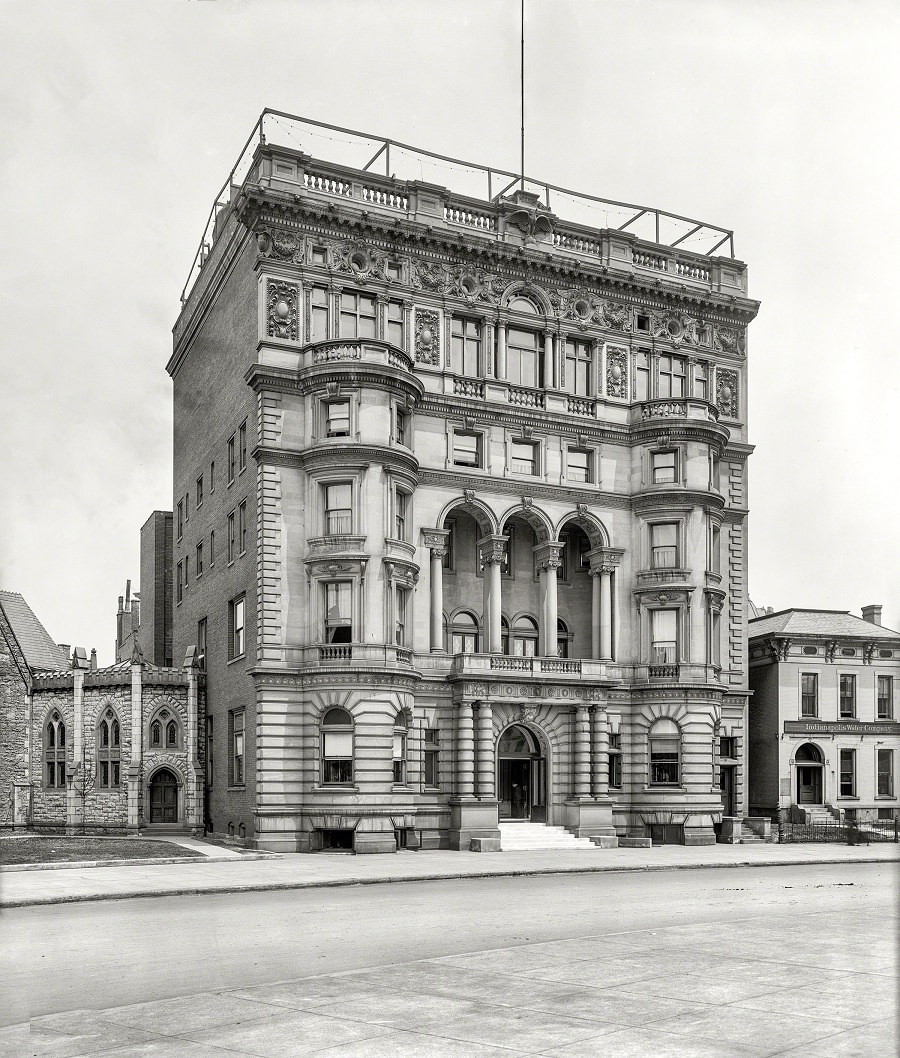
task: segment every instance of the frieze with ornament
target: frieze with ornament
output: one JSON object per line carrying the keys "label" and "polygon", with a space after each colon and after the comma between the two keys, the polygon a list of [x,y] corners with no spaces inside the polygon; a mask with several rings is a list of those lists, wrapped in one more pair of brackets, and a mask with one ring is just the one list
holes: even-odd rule
{"label": "frieze with ornament", "polygon": [[622,399],[627,398],[628,388],[628,375],[627,371],[628,351],[625,347],[606,345],[606,388],[607,396]]}
{"label": "frieze with ornament", "polygon": [[718,325],[714,329],[714,347],[718,351],[733,355],[744,355],[746,346],[745,330],[737,328]]}
{"label": "frieze with ornament", "polygon": [[595,688],[582,685],[557,685],[537,682],[531,683],[501,683],[493,682],[487,683],[463,683],[460,692],[463,698],[475,700],[488,699],[495,702],[501,699],[544,699],[552,702],[573,700],[592,701]]}
{"label": "frieze with ornament", "polygon": [[439,330],[439,316],[437,311],[418,308],[415,311],[415,358],[416,362],[434,366],[440,366]]}
{"label": "frieze with ornament", "polygon": [[739,418],[738,373],[730,369],[716,368],[716,406],[720,415],[731,418]]}
{"label": "frieze with ornament", "polygon": [[297,284],[268,280],[267,285],[267,336],[275,338],[294,341],[298,340],[299,291]]}
{"label": "frieze with ornament", "polygon": [[300,265],[304,263],[306,242],[305,237],[294,232],[279,228],[272,228],[262,227],[257,232],[257,247],[261,256]]}
{"label": "frieze with ornament", "polygon": [[349,274],[359,281],[364,282],[370,279],[387,280],[386,264],[388,259],[386,254],[372,248],[360,241],[350,241],[342,243],[331,243],[330,248],[332,264],[335,271]]}

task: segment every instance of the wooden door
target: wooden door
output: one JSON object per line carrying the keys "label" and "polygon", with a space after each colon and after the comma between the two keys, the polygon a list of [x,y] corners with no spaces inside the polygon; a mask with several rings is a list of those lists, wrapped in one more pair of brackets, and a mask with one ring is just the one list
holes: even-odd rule
{"label": "wooden door", "polygon": [[797,769],[798,793],[798,804],[822,804],[822,766],[799,765]]}
{"label": "wooden door", "polygon": [[177,780],[174,774],[167,769],[163,769],[154,776],[150,784],[150,823],[177,823]]}

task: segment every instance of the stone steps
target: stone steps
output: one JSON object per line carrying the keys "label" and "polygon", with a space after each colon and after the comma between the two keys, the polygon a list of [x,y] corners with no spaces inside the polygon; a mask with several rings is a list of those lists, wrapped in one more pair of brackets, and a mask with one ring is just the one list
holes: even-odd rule
{"label": "stone steps", "polygon": [[501,837],[501,848],[505,851],[523,851],[560,849],[569,850],[593,850],[598,847],[588,838],[579,838],[567,831],[561,826],[554,826],[528,822],[501,822],[499,826]]}

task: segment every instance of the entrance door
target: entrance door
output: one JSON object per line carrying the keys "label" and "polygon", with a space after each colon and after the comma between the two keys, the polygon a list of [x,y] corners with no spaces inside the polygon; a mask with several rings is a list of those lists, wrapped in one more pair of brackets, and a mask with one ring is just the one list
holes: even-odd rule
{"label": "entrance door", "polygon": [[526,819],[530,817],[531,799],[530,774],[531,770],[530,761],[526,759],[501,759],[499,763],[499,797],[501,804],[501,817],[513,819]]}
{"label": "entrance door", "polygon": [[177,823],[177,794],[178,784],[175,776],[169,769],[162,769],[154,775],[150,783],[150,823]]}
{"label": "entrance door", "polygon": [[499,804],[499,815],[501,819],[529,819],[546,822],[546,810],[543,792],[545,785],[544,761],[540,754],[537,742],[526,728],[516,725],[506,730],[498,741],[497,752],[497,785]]}
{"label": "entrance door", "polygon": [[720,787],[723,805],[723,813],[725,816],[732,817],[736,815],[735,792],[735,767],[730,765],[725,765],[720,767]]}
{"label": "entrance door", "polygon": [[797,765],[798,804],[822,804],[822,767],[817,765]]}

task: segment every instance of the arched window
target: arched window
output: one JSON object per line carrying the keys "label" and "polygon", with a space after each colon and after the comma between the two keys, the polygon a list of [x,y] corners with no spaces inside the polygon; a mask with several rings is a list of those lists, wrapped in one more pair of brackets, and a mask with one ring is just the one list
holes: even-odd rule
{"label": "arched window", "polygon": [[471,612],[461,611],[453,617],[450,630],[450,652],[454,654],[461,653],[477,653],[479,648],[479,633],[477,620]]}
{"label": "arched window", "polygon": [[512,652],[513,656],[534,657],[537,651],[538,635],[538,626],[535,619],[527,615],[521,615],[515,621],[512,628]]}
{"label": "arched window", "polygon": [[510,310],[534,314],[538,314],[539,310],[535,304],[528,298],[523,296],[519,296],[511,299],[508,306]]}
{"label": "arched window", "polygon": [[569,658],[569,644],[572,637],[565,622],[561,619],[557,619],[557,653],[560,658]]}
{"label": "arched window", "polygon": [[353,720],[346,710],[339,708],[332,708],[327,711],[323,717],[321,725],[322,781],[323,785],[350,784],[353,780]]}
{"label": "arched window", "polygon": [[509,622],[505,616],[501,616],[501,652],[504,656],[509,654]]}
{"label": "arched window", "polygon": [[405,714],[401,712],[395,717],[393,736],[393,784],[405,785],[407,781],[407,746],[408,722]]}
{"label": "arched window", "polygon": [[60,713],[55,709],[46,723],[44,733],[45,786],[54,789],[65,789],[66,783],[66,737],[65,724]]}
{"label": "arched window", "polygon": [[178,717],[172,708],[163,706],[154,714],[149,727],[149,746],[153,749],[180,749],[182,745],[182,727]]}
{"label": "arched window", "polygon": [[99,788],[104,789],[118,788],[120,784],[120,725],[115,712],[110,706],[101,712],[97,730],[97,779]]}
{"label": "arched window", "polygon": [[813,744],[807,743],[798,748],[795,755],[795,761],[799,763],[823,764],[823,756],[821,750]]}
{"label": "arched window", "polygon": [[651,726],[649,734],[650,785],[678,785],[680,781],[680,758],[681,736],[680,730],[675,722],[667,718],[660,718]]}

